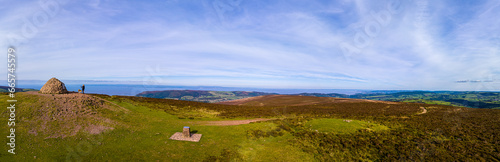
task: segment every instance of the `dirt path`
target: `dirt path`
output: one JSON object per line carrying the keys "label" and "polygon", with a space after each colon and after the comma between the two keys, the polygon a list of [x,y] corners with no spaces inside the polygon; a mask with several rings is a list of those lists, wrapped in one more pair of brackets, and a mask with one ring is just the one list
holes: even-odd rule
{"label": "dirt path", "polygon": [[424,107],[420,107],[423,111],[422,112],[417,115],[419,115],[427,113],[427,109]]}
{"label": "dirt path", "polygon": [[230,126],[235,125],[248,124],[254,122],[261,121],[265,121],[272,120],[274,119],[268,119],[258,118],[256,119],[238,120],[219,121],[204,121],[196,122],[196,124],[204,125],[215,126]]}

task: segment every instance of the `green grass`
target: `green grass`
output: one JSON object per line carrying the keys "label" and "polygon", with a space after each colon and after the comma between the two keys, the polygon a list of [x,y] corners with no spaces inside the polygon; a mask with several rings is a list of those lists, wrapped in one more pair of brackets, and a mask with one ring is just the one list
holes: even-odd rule
{"label": "green grass", "polygon": [[[0,161],[26,161],[30,160],[51,161],[64,161],[68,159],[72,161],[100,161],[112,159],[116,161],[202,161],[212,156],[221,157],[225,156],[222,152],[229,150],[241,155],[244,161],[262,159],[271,159],[279,161],[289,161],[290,157],[303,158],[308,157],[300,149],[287,142],[292,136],[270,137],[255,139],[248,139],[246,130],[267,130],[276,128],[276,124],[269,122],[263,122],[232,126],[214,126],[194,125],[189,123],[198,121],[217,120],[223,120],[214,116],[212,111],[200,109],[201,114],[205,114],[203,119],[198,120],[182,119],[159,109],[154,109],[142,106],[138,106],[128,102],[111,101],[116,104],[127,109],[128,113],[117,113],[103,110],[99,111],[102,115],[118,123],[113,130],[96,135],[80,132],[74,136],[63,138],[52,138],[46,139],[43,134],[34,135],[28,133],[29,123],[19,122],[16,128],[17,139],[16,156],[9,155],[6,151],[0,154]],[[194,142],[176,141],[168,139],[173,133],[181,131],[183,126],[190,126],[192,131],[203,135],[200,142]],[[37,96],[18,95],[18,100],[28,103],[38,103]],[[35,111],[37,110],[20,107],[16,110],[19,115],[27,119],[32,118],[27,111]],[[2,113],[0,122],[6,123],[8,114]],[[6,96],[1,96],[2,105],[6,105]],[[1,130],[7,130],[7,125],[2,123]],[[282,152],[291,156],[281,156]],[[249,151],[249,146],[255,149]]]}
{"label": "green grass", "polygon": [[324,132],[342,134],[353,133],[358,131],[359,130],[364,129],[369,131],[373,131],[388,130],[389,128],[385,126],[368,122],[356,120],[351,120],[350,122],[346,122],[345,119],[314,119],[305,123],[305,126],[309,128],[314,131],[316,130],[320,132]]}
{"label": "green grass", "polygon": [[[168,114],[162,111],[149,109],[150,108],[133,106],[127,103],[119,104],[135,112],[126,118],[135,119],[142,122],[132,122],[128,124],[141,128],[131,134],[126,129],[118,131],[113,131],[109,138],[111,144],[117,141],[122,141],[120,146],[109,145],[109,148],[103,147],[103,151],[97,151],[102,154],[108,149],[119,149],[121,153],[109,158],[116,160],[127,160],[132,159],[139,160],[143,159],[158,160],[164,159],[167,157],[172,160],[180,160],[199,161],[211,156],[220,154],[224,149],[237,150],[242,147],[240,143],[247,143],[246,130],[255,129],[263,129],[275,127],[274,123],[265,122],[234,126],[192,126],[187,123],[200,120],[194,120],[180,119],[176,116]],[[169,140],[168,138],[174,133],[180,131],[184,125],[191,126],[191,130],[204,135],[199,143]],[[130,147],[135,148],[134,154],[126,154]],[[99,155],[95,155],[92,159],[98,159]],[[135,153],[146,156],[136,156]],[[279,158],[276,153],[275,158]],[[122,137],[120,138],[112,138],[114,137]],[[155,134],[160,133],[160,135]]]}
{"label": "green grass", "polygon": [[[297,147],[294,147],[290,141],[294,137],[290,133],[286,133],[284,136],[261,138],[253,140],[246,140],[240,145],[239,152],[242,156],[242,158],[248,161],[314,161],[314,157],[310,154],[305,153]],[[281,156],[275,156],[279,154]]]}

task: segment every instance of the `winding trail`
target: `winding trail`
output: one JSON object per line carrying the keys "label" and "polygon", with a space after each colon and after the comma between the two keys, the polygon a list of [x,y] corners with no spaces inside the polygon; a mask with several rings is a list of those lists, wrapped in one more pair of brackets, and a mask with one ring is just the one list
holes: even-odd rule
{"label": "winding trail", "polygon": [[423,111],[422,112],[417,115],[419,115],[427,113],[427,109],[424,107],[420,107]]}

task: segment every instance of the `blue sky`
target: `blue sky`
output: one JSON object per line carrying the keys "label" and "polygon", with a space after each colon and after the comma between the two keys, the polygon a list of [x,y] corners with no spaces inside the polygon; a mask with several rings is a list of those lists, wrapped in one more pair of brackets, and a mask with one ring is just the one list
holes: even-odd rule
{"label": "blue sky", "polygon": [[[384,0],[378,1],[344,0],[327,1],[297,0],[252,1],[248,0],[172,0],[152,1],[97,0],[83,1],[63,0],[17,1],[0,0],[0,43],[5,50],[10,44],[18,49],[17,77],[21,80],[46,80],[55,77],[65,80],[101,80],[138,81],[149,84],[273,88],[354,89],[483,90],[498,90],[500,85],[500,0],[478,0],[474,1],[456,0],[431,1],[427,0]],[[5,69],[0,74],[6,76]]]}

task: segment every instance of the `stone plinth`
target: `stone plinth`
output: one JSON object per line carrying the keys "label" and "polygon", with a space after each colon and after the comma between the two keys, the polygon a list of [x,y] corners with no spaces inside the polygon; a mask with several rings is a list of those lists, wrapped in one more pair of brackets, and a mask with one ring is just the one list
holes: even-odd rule
{"label": "stone plinth", "polygon": [[201,138],[202,134],[191,134],[190,131],[190,127],[184,127],[183,130],[183,132],[177,132],[170,137],[169,139],[173,140],[188,141],[195,142],[199,142]]}
{"label": "stone plinth", "polygon": [[183,132],[182,133],[184,137],[190,137],[191,136],[190,133],[190,127],[185,126],[183,129]]}

